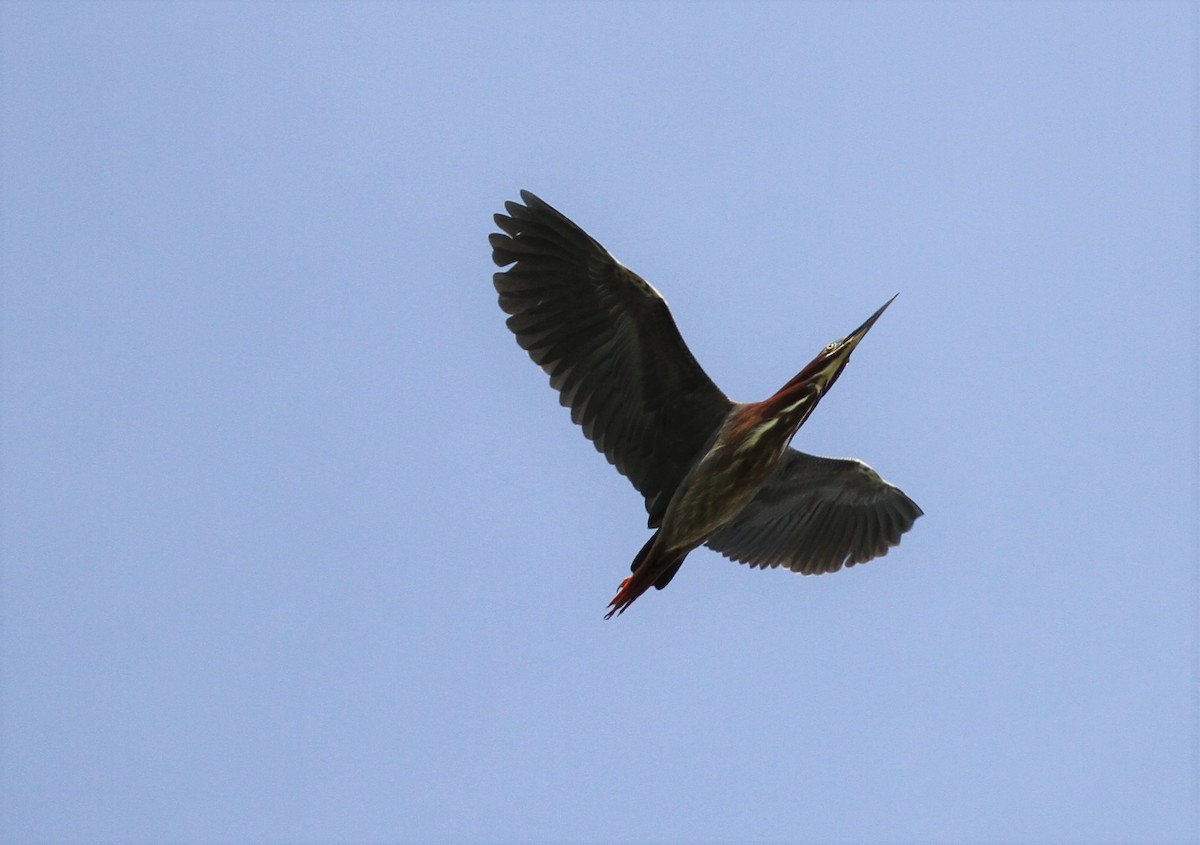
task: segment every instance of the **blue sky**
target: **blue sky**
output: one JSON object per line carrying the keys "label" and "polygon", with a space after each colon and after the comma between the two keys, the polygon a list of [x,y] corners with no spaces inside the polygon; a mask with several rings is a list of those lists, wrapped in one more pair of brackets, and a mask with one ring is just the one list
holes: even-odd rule
{"label": "blue sky", "polygon": [[[1187,842],[1197,837],[1197,7],[1185,2],[638,4],[6,3],[3,13],[3,837],[10,842]],[[664,293],[696,358],[734,399],[763,399],[896,292],[900,294],[794,443],[808,452],[864,458],[927,512],[887,558],[827,577],[753,571],[698,550],[671,584],[607,623],[603,610],[647,534],[640,498],[585,440],[505,327],[490,280],[490,216],[524,187],[557,206]]]}

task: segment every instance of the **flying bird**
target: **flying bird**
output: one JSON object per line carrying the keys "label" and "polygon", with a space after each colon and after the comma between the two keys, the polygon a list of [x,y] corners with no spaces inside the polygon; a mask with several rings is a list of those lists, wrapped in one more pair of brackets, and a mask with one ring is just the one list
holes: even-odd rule
{"label": "flying bird", "polygon": [[812,456],[789,447],[790,440],[841,374],[856,347],[895,297],[848,335],[825,346],[812,361],[770,398],[753,404],[732,402],[709,378],[684,343],[662,295],[565,216],[528,191],[521,191],[522,204],[510,201],[493,219],[502,232],[489,235],[495,265],[510,268],[493,276],[500,303],[518,343],[544,371],[586,436],[643,496],[653,534],[633,560],[630,576],[619,585],[605,618],[622,612],[650,587],[665,588],[691,551],[703,544],[730,559],[759,568],[783,566],[804,574],[828,573],[885,555],[924,512],[907,496],[860,460]]}

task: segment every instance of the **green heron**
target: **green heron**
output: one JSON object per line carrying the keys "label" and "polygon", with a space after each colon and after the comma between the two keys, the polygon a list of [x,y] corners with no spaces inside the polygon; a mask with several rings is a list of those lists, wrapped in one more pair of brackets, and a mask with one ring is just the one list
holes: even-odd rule
{"label": "green heron", "polygon": [[518,343],[545,372],[584,434],[644,497],[653,535],[636,556],[605,617],[622,612],[651,586],[665,588],[690,552],[702,544],[735,561],[762,568],[783,566],[804,574],[828,573],[884,555],[924,512],[910,499],[860,460],[818,457],[789,448],[790,440],[843,371],[853,351],[895,296],[848,336],[829,344],[773,396],[759,403],[734,403],[712,382],[688,350],[661,295],[570,220],[530,192],[521,191],[522,203],[506,202],[507,215],[493,216],[502,232],[489,235],[495,264],[509,269],[493,275],[500,303]]}

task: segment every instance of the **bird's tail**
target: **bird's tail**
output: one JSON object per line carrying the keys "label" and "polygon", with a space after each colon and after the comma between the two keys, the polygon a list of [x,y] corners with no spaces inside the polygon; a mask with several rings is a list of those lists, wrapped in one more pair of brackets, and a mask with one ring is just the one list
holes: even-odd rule
{"label": "bird's tail", "polygon": [[610,609],[604,618],[609,619],[615,614],[619,615],[631,604],[652,586],[665,587],[682,563],[689,550],[672,553],[663,558],[658,548],[659,532],[656,531],[635,557],[631,567],[633,573],[621,583],[617,593],[608,605]]}

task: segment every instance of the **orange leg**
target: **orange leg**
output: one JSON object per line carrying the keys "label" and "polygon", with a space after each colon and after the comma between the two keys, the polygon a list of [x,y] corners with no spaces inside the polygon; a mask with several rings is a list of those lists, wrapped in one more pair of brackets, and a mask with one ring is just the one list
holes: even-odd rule
{"label": "orange leg", "polygon": [[651,585],[648,579],[644,585],[633,585],[636,573],[622,580],[615,597],[607,605],[611,608],[605,616],[605,619],[610,619],[615,614],[619,615]]}

